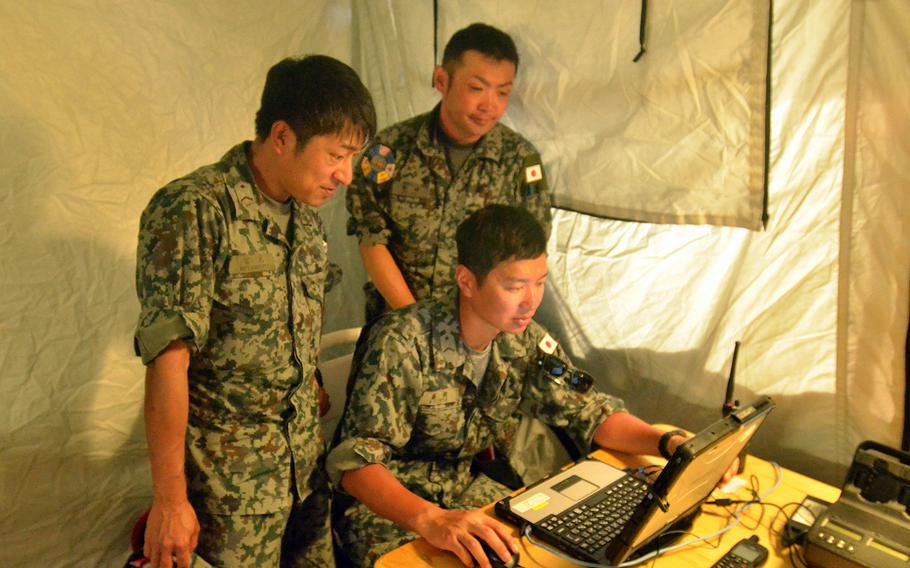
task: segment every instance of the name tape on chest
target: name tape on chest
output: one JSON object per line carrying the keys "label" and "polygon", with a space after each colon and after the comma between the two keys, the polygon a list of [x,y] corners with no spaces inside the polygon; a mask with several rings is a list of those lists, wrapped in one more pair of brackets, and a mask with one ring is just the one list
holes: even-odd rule
{"label": "name tape on chest", "polygon": [[377,144],[368,150],[364,155],[361,161],[361,170],[365,178],[379,184],[387,182],[394,176],[395,168],[395,152],[389,147],[381,144]]}
{"label": "name tape on chest", "polygon": [[421,405],[437,406],[440,405],[449,405],[458,401],[461,393],[456,387],[448,387],[436,390],[425,391],[421,397],[420,402]]}
{"label": "name tape on chest", "polygon": [[273,271],[277,269],[281,261],[272,255],[267,253],[258,253],[254,254],[240,255],[232,256],[229,260],[228,269],[228,273],[233,276]]}

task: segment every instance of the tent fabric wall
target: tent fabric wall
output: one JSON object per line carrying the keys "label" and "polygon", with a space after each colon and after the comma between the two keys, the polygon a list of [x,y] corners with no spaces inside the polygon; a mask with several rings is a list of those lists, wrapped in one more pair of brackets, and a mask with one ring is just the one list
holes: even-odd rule
{"label": "tent fabric wall", "polygon": [[515,33],[521,58],[518,99],[521,103],[510,116],[546,156],[553,157],[550,170],[555,206],[603,217],[660,223],[725,225],[761,229],[765,190],[766,88],[770,0],[681,0],[649,3],[646,13],[646,53],[637,61],[632,61],[638,52],[642,4],[641,0],[575,0],[558,11],[545,1],[527,2],[517,16],[508,2],[440,2],[441,42],[460,26],[454,23],[498,19]]}
{"label": "tent fabric wall", "polygon": [[[550,245],[550,285],[539,319],[553,327],[580,364],[601,378],[604,387],[625,397],[634,410],[650,420],[669,421],[697,429],[719,415],[735,340],[743,343],[737,371],[737,396],[744,400],[758,393],[771,395],[780,405],[752,446],[755,452],[838,485],[857,443],[868,437],[899,446],[904,392],[902,347],[907,330],[910,239],[907,174],[895,165],[907,153],[905,98],[910,72],[906,51],[893,44],[905,36],[910,20],[899,0],[876,2],[841,0],[833,2],[775,1],[772,28],[771,106],[768,223],[763,232],[721,227],[673,226],[605,220],[557,210]],[[527,49],[545,41],[539,25],[543,8],[514,11],[510,2],[452,2],[440,2],[440,38],[473,21],[486,21],[514,34],[524,60],[506,122],[535,141],[596,136],[597,120],[564,122],[573,97],[572,84],[549,81],[558,92],[538,95],[539,69],[581,68],[555,50]],[[601,169],[609,158],[564,152],[543,143],[543,158],[553,186],[573,182],[578,176],[564,171]],[[585,33],[601,13],[574,11],[553,15],[558,20],[578,21],[576,33]]]}
{"label": "tent fabric wall", "polygon": [[[255,3],[0,2],[0,123],[2,184],[0,334],[0,566],[116,566],[125,557],[128,528],[151,497],[141,418],[143,369],[132,353],[131,336],[138,308],[132,284],[138,215],[153,192],[168,180],[216,159],[233,143],[250,136],[266,68],[285,55],[320,51],[353,63],[374,93],[382,125],[430,108],[438,98],[431,87],[433,3],[315,1],[270,3],[267,10]],[[910,36],[910,17],[902,0],[777,0],[774,4],[768,227],[759,232],[727,227],[658,225],[604,220],[557,209],[549,248],[551,279],[540,319],[554,330],[574,358],[645,417],[695,428],[718,415],[734,340],[742,340],[736,395],[770,394],[780,405],[753,447],[757,453],[835,483],[862,438],[899,444],[910,277],[910,239],[907,164],[910,69],[904,38]],[[529,49],[526,3],[440,0],[440,47],[455,29],[476,20],[485,20],[514,34],[524,57],[506,123],[543,140],[561,131],[558,109],[538,107],[525,82],[538,69],[573,65]],[[344,200],[336,198],[320,210],[329,228],[330,256],[346,270],[343,285],[327,297],[327,331],[362,324],[362,270],[353,240],[344,235]],[[550,172],[570,167],[573,157],[541,147]],[[591,20],[561,15],[568,25],[590,26]]]}
{"label": "tent fabric wall", "polygon": [[910,78],[910,51],[905,44],[910,32],[907,4],[899,1],[853,3],[850,24],[851,61],[847,99],[844,176],[841,223],[840,272],[839,369],[837,385],[840,400],[837,454],[841,460],[852,455],[858,442],[870,438],[881,439],[882,432],[889,432],[886,441],[897,448],[908,417],[903,415],[906,393],[906,340],[908,312],[910,308],[910,174],[910,98],[906,97]]}
{"label": "tent fabric wall", "polygon": [[[219,158],[232,144],[254,136],[253,120],[267,69],[284,56],[317,51],[351,61],[351,5],[335,1],[271,2],[267,11],[254,2],[100,2],[82,1],[0,2],[0,173],[2,267],[0,271],[0,363],[0,567],[120,566],[126,559],[130,526],[150,502],[151,489],[142,423],[143,367],[132,351],[132,331],[139,313],[133,283],[138,217],[153,192],[169,180]],[[350,311],[334,291],[327,301],[335,317],[355,319],[363,312]],[[359,266],[359,259],[330,250],[336,262]],[[345,209],[338,200],[325,210],[328,218]]]}

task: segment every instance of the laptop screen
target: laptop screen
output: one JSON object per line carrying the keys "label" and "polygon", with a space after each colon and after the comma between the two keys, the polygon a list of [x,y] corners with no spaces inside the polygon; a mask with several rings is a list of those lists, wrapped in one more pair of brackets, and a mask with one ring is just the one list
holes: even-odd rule
{"label": "laptop screen", "polygon": [[[765,398],[742,409],[740,415],[736,413],[711,425],[680,446],[652,487],[652,493],[649,498],[660,502],[648,504],[648,499],[640,505],[632,520],[635,529],[625,543],[634,550],[679,519],[684,517],[708,498],[738,454],[748,443],[763,422],[772,406],[769,399]],[[628,535],[625,531],[620,538]]]}
{"label": "laptop screen", "polygon": [[579,511],[578,507],[602,499],[606,492],[611,492],[632,477],[621,470],[595,459],[582,460],[554,475],[530,486],[522,492],[497,502],[494,510],[499,516],[519,526],[527,524],[542,528],[541,535],[557,545],[591,559],[618,563],[676,522],[695,510],[712,492],[730,465],[756,432],[774,405],[770,398],[762,397],[755,402],[710,425],[679,446],[656,480],[624,508],[626,522],[613,540],[595,548],[603,551],[596,554],[588,542],[584,547],[578,540],[566,542],[546,526],[555,515]]}

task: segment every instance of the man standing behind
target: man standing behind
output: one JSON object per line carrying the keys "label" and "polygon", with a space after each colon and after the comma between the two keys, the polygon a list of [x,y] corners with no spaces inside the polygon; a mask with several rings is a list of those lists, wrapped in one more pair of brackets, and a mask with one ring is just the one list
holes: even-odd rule
{"label": "man standing behind", "polygon": [[367,322],[390,308],[399,308],[425,298],[441,299],[454,290],[455,252],[455,232],[459,223],[473,211],[493,202],[521,206],[531,211],[549,233],[551,199],[538,152],[527,140],[499,122],[508,105],[519,61],[515,44],[506,33],[485,24],[475,23],[455,33],[445,48],[442,64],[433,71],[434,86],[442,95],[442,101],[430,112],[394,125],[379,134],[365,154],[347,194],[347,207],[351,215],[347,232],[359,239],[361,256],[372,283],[367,285]]}
{"label": "man standing behind", "polygon": [[333,566],[322,438],[319,425],[319,388],[314,372],[321,329],[324,291],[329,287],[325,233],[315,209],[352,178],[352,159],[375,131],[375,111],[368,91],[350,67],[325,55],[282,60],[269,70],[256,120],[256,139],[233,146],[217,163],[203,167],[157,191],[142,215],[137,256],[137,291],[142,308],[135,336],[136,349],[146,366],[145,420],[152,472],[154,498],[145,535],[145,554],[157,568],[189,567],[193,551],[214,566]]}

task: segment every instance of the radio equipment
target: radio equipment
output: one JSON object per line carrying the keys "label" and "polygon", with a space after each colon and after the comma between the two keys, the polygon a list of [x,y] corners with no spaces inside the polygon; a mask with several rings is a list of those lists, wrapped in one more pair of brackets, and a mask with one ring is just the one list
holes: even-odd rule
{"label": "radio equipment", "polygon": [[805,556],[809,567],[840,568],[910,568],[910,454],[873,441],[864,441],[857,448],[839,499],[819,516],[807,534]]}
{"label": "radio equipment", "polygon": [[[722,416],[726,417],[737,410],[739,407],[739,400],[734,399],[736,364],[740,346],[740,342],[736,341],[734,345],[731,366],[726,387],[724,402],[722,406]],[[737,473],[741,473],[744,471],[746,458],[748,451],[748,447],[743,447],[738,457],[739,459]]]}

